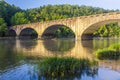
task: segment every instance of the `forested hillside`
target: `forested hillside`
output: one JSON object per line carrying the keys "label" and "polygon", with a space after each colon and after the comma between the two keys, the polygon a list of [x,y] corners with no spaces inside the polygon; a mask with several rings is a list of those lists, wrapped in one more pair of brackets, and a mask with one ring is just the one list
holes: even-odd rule
{"label": "forested hillside", "polygon": [[[73,17],[84,16],[96,14],[105,13],[113,11],[114,10],[105,10],[101,8],[93,7],[89,6],[85,6],[71,5],[65,4],[63,5],[50,5],[44,6],[37,8],[32,9],[28,9],[22,12],[18,12],[12,17],[11,22],[12,20],[12,25],[14,25],[28,23],[38,22],[45,21],[60,19]],[[21,23],[18,23],[19,22]]]}
{"label": "forested hillside", "polygon": [[[67,4],[59,5],[51,5],[41,6],[38,8],[29,9],[25,10],[20,9],[20,8],[13,5],[11,5],[7,3],[3,0],[1,1],[0,2],[0,32],[6,32],[7,30],[7,26],[11,26],[16,25],[30,23],[39,22],[53,20],[67,18],[82,16],[86,16],[96,14],[111,12],[115,11],[113,10],[106,10],[102,8],[87,6],[71,5]],[[93,33],[97,36],[99,36],[100,32],[99,31],[99,35],[96,31],[96,33]],[[3,25],[4,23],[4,27]],[[1,33],[0,35],[1,37]],[[117,24],[116,25],[117,27]]]}
{"label": "forested hillside", "polygon": [[11,17],[14,16],[15,13],[23,10],[20,9],[20,8],[13,5],[10,5],[4,1],[0,1],[0,18],[3,18],[9,27],[11,24]]}

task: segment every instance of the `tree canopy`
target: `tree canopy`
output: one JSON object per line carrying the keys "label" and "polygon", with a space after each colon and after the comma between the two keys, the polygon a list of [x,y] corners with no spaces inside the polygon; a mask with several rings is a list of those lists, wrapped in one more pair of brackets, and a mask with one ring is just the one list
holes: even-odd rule
{"label": "tree canopy", "polygon": [[101,26],[98,30],[93,33],[95,36],[100,37],[109,37],[107,36],[112,37],[119,37],[120,35],[120,28],[117,22],[116,23],[112,23]]}
{"label": "tree canopy", "polygon": [[0,17],[0,37],[2,37],[6,35],[7,29],[7,25],[2,17],[1,19]]}
{"label": "tree canopy", "polygon": [[7,3],[3,0],[1,1],[0,2],[0,17],[2,17],[4,19],[8,26],[12,25],[11,24],[11,17],[17,12],[22,10],[20,8],[13,5],[11,5]]}
{"label": "tree canopy", "polygon": [[13,17],[12,15],[11,22],[12,24],[16,25],[28,23],[30,22],[26,17],[25,19],[26,16],[24,12],[17,12]]}

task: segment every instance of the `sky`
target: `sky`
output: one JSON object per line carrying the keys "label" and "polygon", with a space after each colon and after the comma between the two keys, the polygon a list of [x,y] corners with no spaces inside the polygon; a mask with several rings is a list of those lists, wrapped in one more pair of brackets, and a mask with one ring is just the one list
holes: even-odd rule
{"label": "sky", "polygon": [[120,11],[120,0],[4,0],[7,2],[12,5],[13,4],[16,6],[20,7],[22,9],[36,8],[44,5],[53,4],[51,5],[60,4],[66,4],[77,5],[81,5],[79,6],[84,5],[89,6],[98,7],[106,9],[115,9],[113,10],[119,9]]}

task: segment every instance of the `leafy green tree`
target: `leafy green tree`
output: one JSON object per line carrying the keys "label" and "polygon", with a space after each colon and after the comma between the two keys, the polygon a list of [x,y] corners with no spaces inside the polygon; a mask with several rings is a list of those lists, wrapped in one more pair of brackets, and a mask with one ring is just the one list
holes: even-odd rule
{"label": "leafy green tree", "polygon": [[46,21],[60,19],[75,17],[80,16],[85,16],[95,14],[110,12],[112,12],[112,10],[107,10],[100,8],[93,7],[89,6],[87,6],[81,5],[83,6],[75,5],[71,5],[65,4],[63,5],[51,5],[43,6],[39,8],[28,9],[24,12],[27,14],[28,18],[32,24],[32,22],[35,22]]}
{"label": "leafy green tree", "polygon": [[74,34],[74,32],[72,30],[65,26],[63,26],[56,31],[56,36],[59,38],[68,38],[73,37],[71,38],[75,37]]}
{"label": "leafy green tree", "polygon": [[0,37],[4,37],[6,35],[8,28],[7,30],[7,25],[2,17],[1,19],[0,17]]}
{"label": "leafy green tree", "polygon": [[2,17],[4,19],[8,26],[11,26],[11,17],[17,12],[22,10],[20,8],[13,5],[11,5],[6,2],[4,1],[6,0],[0,0],[0,17]]}
{"label": "leafy green tree", "polygon": [[98,30],[93,33],[95,36],[104,37],[119,37],[120,35],[120,26],[119,28],[118,23],[112,23],[108,24],[101,26]]}
{"label": "leafy green tree", "polygon": [[26,16],[24,12],[17,12],[13,17],[12,15],[11,21],[12,25],[16,25],[29,23],[31,22],[26,18]]}

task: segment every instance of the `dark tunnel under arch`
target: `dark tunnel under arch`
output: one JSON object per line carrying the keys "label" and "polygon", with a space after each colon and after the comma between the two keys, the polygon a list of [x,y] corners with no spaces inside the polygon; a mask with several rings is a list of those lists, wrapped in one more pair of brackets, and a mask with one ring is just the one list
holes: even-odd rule
{"label": "dark tunnel under arch", "polygon": [[38,33],[32,28],[26,28],[22,29],[19,35],[19,39],[34,39],[38,38]]}

